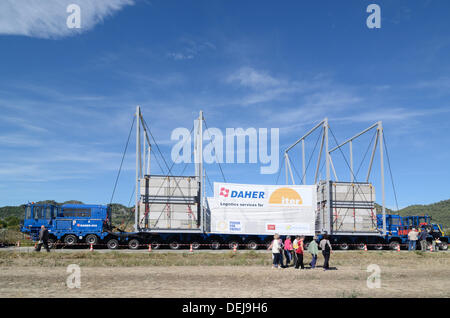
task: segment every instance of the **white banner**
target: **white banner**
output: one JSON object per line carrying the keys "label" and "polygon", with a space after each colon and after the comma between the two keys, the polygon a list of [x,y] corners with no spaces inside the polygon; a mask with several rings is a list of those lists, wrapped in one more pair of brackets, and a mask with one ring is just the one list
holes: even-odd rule
{"label": "white banner", "polygon": [[314,235],[315,229],[316,186],[303,185],[295,186],[261,185],[214,183],[214,198],[208,198],[208,205],[210,213],[211,233],[233,233],[267,235],[277,233],[281,235]]}

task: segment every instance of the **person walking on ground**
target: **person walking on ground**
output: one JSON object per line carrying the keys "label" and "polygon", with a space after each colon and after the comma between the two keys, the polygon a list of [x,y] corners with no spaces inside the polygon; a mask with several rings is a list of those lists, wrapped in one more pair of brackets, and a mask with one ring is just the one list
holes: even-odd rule
{"label": "person walking on ground", "polygon": [[280,266],[281,268],[285,268],[284,263],[284,252],[283,254],[284,248],[284,244],[282,239],[280,236],[279,240],[280,248],[280,258],[279,263],[280,261]]}
{"label": "person walking on ground", "polygon": [[295,268],[298,269],[301,267],[301,269],[304,269],[303,259],[304,249],[304,236],[300,237],[297,244],[298,246],[296,250],[295,251],[296,255],[296,259]]}
{"label": "person walking on ground", "polygon": [[286,269],[290,264],[292,260],[293,247],[292,246],[291,237],[289,236],[287,236],[284,243],[285,264]]}
{"label": "person walking on ground", "polygon": [[44,225],[42,225],[39,234],[39,241],[35,251],[40,252],[42,245],[44,245],[44,246],[48,253],[50,250],[48,244],[49,233],[47,229],[46,229]]}
{"label": "person walking on ground", "polygon": [[418,237],[418,233],[415,228],[411,228],[413,229],[408,233],[409,246],[408,250],[416,250],[416,245]]}
{"label": "person walking on ground", "polygon": [[314,236],[313,240],[309,243],[307,251],[312,254],[312,259],[310,263],[311,268],[314,269],[316,264],[318,253],[318,247],[317,240],[317,236]]}
{"label": "person walking on ground", "polygon": [[426,240],[428,233],[425,228],[426,227],[422,227],[421,231],[418,238],[420,243],[421,249],[421,251],[425,252],[427,249],[427,242]]}
{"label": "person walking on ground", "polygon": [[281,247],[279,239],[280,238],[278,234],[275,234],[274,236],[274,240],[273,240],[268,248],[269,251],[271,248],[273,255],[273,264],[272,268],[282,268],[281,257]]}
{"label": "person walking on ground", "polygon": [[293,264],[295,265],[297,261],[297,255],[295,251],[298,247],[298,243],[300,238],[300,236],[296,236],[294,240],[292,245],[293,247]]}
{"label": "person walking on ground", "polygon": [[324,263],[323,268],[324,270],[328,270],[329,268],[329,263],[330,255],[332,252],[332,248],[329,239],[329,235],[327,234],[326,233],[321,241],[320,240],[319,247],[321,248],[323,256],[324,256]]}

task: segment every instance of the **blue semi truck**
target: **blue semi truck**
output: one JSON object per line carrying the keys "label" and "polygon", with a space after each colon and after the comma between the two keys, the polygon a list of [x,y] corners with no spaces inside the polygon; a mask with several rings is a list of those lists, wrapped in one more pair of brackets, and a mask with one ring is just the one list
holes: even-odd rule
{"label": "blue semi truck", "polygon": [[[116,249],[120,247],[126,247],[134,249],[150,245],[154,249],[165,247],[172,249],[189,248],[198,249],[206,246],[211,249],[228,248],[246,248],[252,250],[265,247],[270,243],[272,236],[268,235],[242,235],[181,232],[171,233],[139,232],[127,232],[119,230],[112,225],[112,210],[110,205],[96,205],[68,204],[60,206],[47,204],[33,204],[26,204],[24,220],[21,227],[21,232],[28,234],[33,241],[37,241],[40,228],[43,224],[49,231],[49,244],[54,247],[58,246],[73,247],[79,245],[105,246],[110,249]],[[388,249],[397,250],[398,247],[405,248],[408,241],[407,234],[413,228],[425,228],[428,232],[428,242],[430,247],[434,238],[439,238],[440,242],[437,247],[442,250],[448,250],[449,237],[445,235],[440,224],[432,224],[430,216],[403,216],[387,214],[386,218],[387,234],[374,236],[356,235],[331,235],[331,242],[337,248],[343,250],[353,249],[364,250],[365,248],[379,250]],[[382,224],[382,215],[377,215],[377,226],[381,234]],[[313,237],[307,237],[306,242],[310,241]],[[320,239],[322,235],[318,235]]]}

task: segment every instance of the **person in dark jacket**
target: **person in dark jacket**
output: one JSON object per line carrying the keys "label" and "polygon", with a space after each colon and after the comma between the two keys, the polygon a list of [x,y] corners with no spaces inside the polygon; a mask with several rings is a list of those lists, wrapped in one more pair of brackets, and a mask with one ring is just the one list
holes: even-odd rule
{"label": "person in dark jacket", "polygon": [[47,229],[46,229],[44,225],[42,225],[39,234],[39,242],[35,250],[35,251],[40,252],[42,245],[44,245],[44,246],[48,253],[49,252],[50,252],[49,246],[48,245],[49,233]]}
{"label": "person in dark jacket", "polygon": [[424,251],[424,253],[427,249],[427,240],[426,240],[428,233],[424,226],[422,228],[418,238],[420,243],[421,249],[421,251]]}
{"label": "person in dark jacket", "polygon": [[332,252],[332,248],[329,239],[329,235],[325,234],[319,244],[320,249],[321,248],[323,256],[324,256],[324,263],[323,268],[324,270],[328,270],[329,268],[329,263],[330,255]]}

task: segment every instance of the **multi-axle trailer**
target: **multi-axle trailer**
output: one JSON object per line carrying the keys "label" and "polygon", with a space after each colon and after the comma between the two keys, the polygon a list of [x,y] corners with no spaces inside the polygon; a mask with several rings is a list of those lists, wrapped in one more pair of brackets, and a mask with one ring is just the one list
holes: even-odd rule
{"label": "multi-axle trailer", "polygon": [[[425,216],[419,221],[419,217],[402,217],[394,215],[386,215],[385,206],[383,138],[383,129],[380,121],[331,150],[328,141],[329,127],[327,118],[322,121],[285,151],[286,184],[280,186],[215,183],[213,197],[205,197],[203,161],[203,114],[195,121],[194,140],[195,176],[179,176],[167,175],[150,175],[150,146],[149,130],[142,116],[140,107],[136,109],[136,183],[133,232],[116,231],[112,224],[111,206],[93,205],[66,205],[60,206],[32,204],[27,205],[22,231],[29,234],[33,240],[37,240],[40,226],[44,225],[49,229],[51,245],[58,242],[66,246],[74,246],[78,244],[101,245],[114,249],[124,246],[134,249],[145,246],[154,249],[165,247],[173,249],[187,248],[198,249],[202,247],[216,249],[223,247],[256,249],[268,246],[275,232],[283,236],[305,235],[307,243],[315,236],[330,235],[332,243],[344,250],[351,248],[362,249],[396,249],[407,242],[407,234],[412,228],[426,227],[429,233],[428,238],[430,245],[436,238],[440,238],[439,248],[447,249],[448,240],[439,225],[432,224],[430,217]],[[353,169],[353,141],[363,134],[376,128],[373,149],[365,182],[357,182]],[[313,185],[306,185],[305,150],[306,139],[316,130],[320,130],[321,144]],[[350,147],[350,182],[339,182],[331,154],[348,143]],[[369,179],[377,146],[379,144],[382,206],[382,214],[377,214],[375,206],[375,190]],[[302,185],[296,185],[288,152],[299,143],[302,147]],[[326,179],[319,181],[318,176],[321,157],[326,168]]]}

